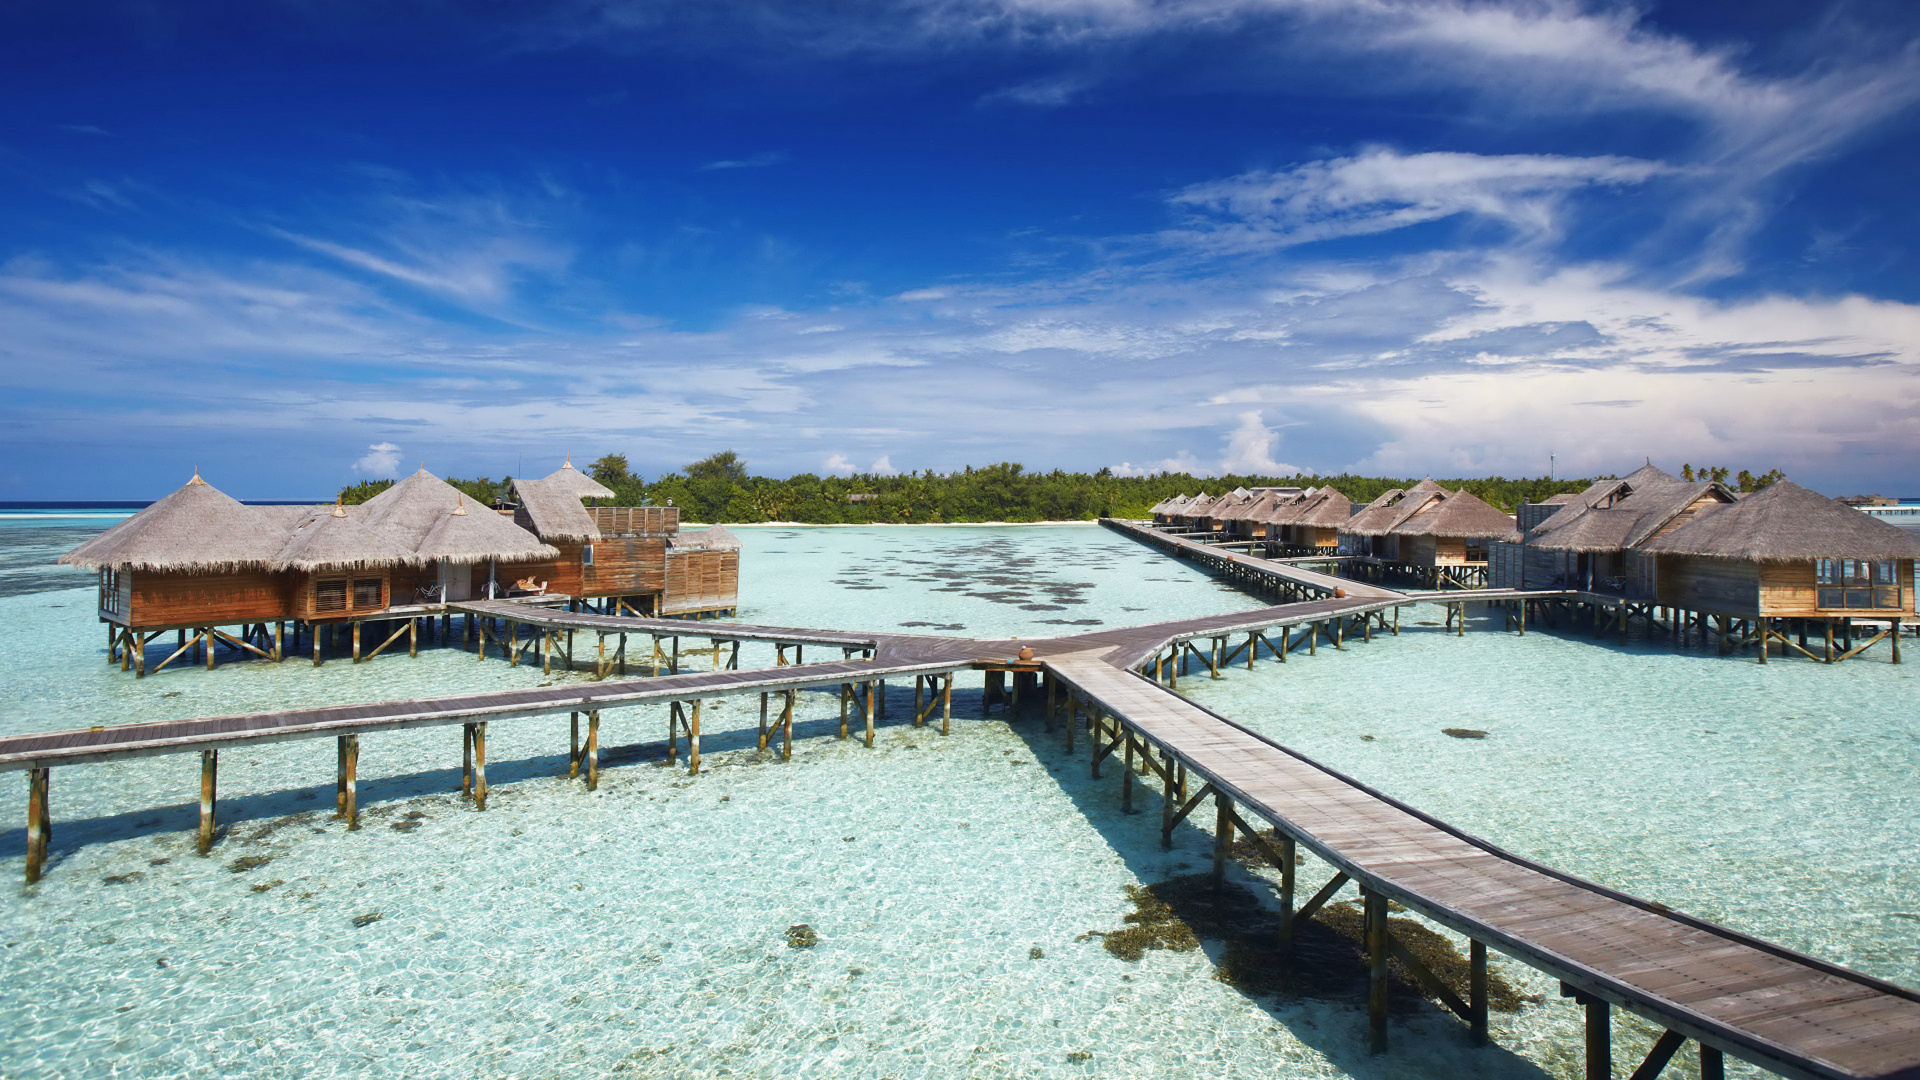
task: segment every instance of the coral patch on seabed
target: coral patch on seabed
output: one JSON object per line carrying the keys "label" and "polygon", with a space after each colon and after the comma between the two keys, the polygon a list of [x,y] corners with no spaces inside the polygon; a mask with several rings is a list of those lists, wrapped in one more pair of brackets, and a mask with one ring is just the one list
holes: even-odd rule
{"label": "coral patch on seabed", "polygon": [[[1124,917],[1127,927],[1114,931],[1092,931],[1086,936],[1100,936],[1107,951],[1124,961],[1137,962],[1151,949],[1190,953],[1207,940],[1223,943],[1213,977],[1247,994],[1359,1002],[1365,998],[1368,980],[1363,948],[1362,912],[1352,901],[1328,905],[1295,931],[1291,955],[1279,951],[1275,930],[1276,913],[1263,906],[1252,891],[1237,882],[1214,885],[1209,874],[1184,875],[1146,886],[1129,886],[1126,891],[1136,910]],[[1457,994],[1467,996],[1469,961],[1449,940],[1411,918],[1389,918],[1393,936]],[[1416,1008],[1418,1000],[1432,997],[1396,959],[1389,966],[1394,1007],[1402,1013]],[[1488,972],[1489,1008],[1510,1013],[1529,1001],[1495,972]]]}

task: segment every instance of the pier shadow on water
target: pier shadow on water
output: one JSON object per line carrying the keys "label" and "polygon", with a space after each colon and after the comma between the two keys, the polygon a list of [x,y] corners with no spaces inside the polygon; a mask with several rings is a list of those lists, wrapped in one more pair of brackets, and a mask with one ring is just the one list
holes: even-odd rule
{"label": "pier shadow on water", "polygon": [[[1160,847],[1161,798],[1159,778],[1135,776],[1134,811],[1120,810],[1120,784],[1125,765],[1117,753],[1103,760],[1100,780],[1089,776],[1090,741],[1077,738],[1074,753],[1066,753],[1063,719],[1046,724],[1042,707],[1028,707],[998,714],[1126,866],[1144,884],[1127,889],[1135,910],[1118,925],[1100,925],[1106,916],[1089,916],[1085,935],[1100,939],[1122,971],[1150,950],[1203,953],[1215,979],[1234,988],[1343,1073],[1359,1080],[1397,1080],[1409,1074],[1401,1051],[1447,1049],[1476,1074],[1543,1078],[1552,1074],[1498,1043],[1498,1024],[1488,1047],[1470,1047],[1467,1024],[1433,1001],[1396,959],[1390,966],[1391,1050],[1378,1057],[1366,1052],[1368,974],[1357,901],[1332,901],[1296,932],[1291,958],[1277,950],[1277,870],[1254,843],[1242,837],[1234,846],[1223,886],[1213,886],[1210,873],[1214,835],[1194,822],[1211,808],[1201,805],[1174,830],[1171,853]],[[1452,941],[1413,919],[1390,916],[1393,933],[1426,962],[1465,997],[1466,957]],[[1500,978],[1497,964],[1490,966],[1490,999],[1496,1017],[1534,1003]],[[1297,903],[1304,903],[1333,872],[1303,852],[1297,870]],[[1345,1005],[1346,1025],[1319,1025],[1300,1012],[1301,1005],[1311,1002]],[[1453,1040],[1453,1047],[1422,1046],[1416,1040]]]}

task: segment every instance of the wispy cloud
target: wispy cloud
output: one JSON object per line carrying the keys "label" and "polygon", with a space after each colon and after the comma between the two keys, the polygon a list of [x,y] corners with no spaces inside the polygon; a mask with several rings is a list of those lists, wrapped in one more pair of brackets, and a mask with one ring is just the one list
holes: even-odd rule
{"label": "wispy cloud", "polygon": [[768,151],[737,159],[726,159],[710,161],[700,166],[701,171],[748,169],[765,168],[780,165],[790,160],[790,154],[784,151]]}
{"label": "wispy cloud", "polygon": [[1612,156],[1482,155],[1452,152],[1403,153],[1379,146],[1354,156],[1317,161],[1280,171],[1263,171],[1192,185],[1174,195],[1171,203],[1202,215],[1189,228],[1169,234],[1174,239],[1216,247],[1282,247],[1341,237],[1381,233],[1463,214],[1502,223],[1529,240],[1557,234],[1559,207],[1569,195],[1586,187],[1636,185],[1671,169],[1654,162]]}
{"label": "wispy cloud", "polygon": [[114,133],[98,126],[90,124],[60,124],[56,126],[61,130],[72,133],[103,137],[113,137]]}

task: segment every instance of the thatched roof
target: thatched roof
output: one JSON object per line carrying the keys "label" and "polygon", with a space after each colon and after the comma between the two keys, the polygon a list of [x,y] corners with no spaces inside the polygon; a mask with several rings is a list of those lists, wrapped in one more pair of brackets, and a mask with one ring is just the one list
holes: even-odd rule
{"label": "thatched roof", "polygon": [[1758,562],[1795,562],[1820,558],[1899,559],[1920,558],[1920,538],[1905,530],[1784,479],[1738,501],[1699,513],[1693,520],[1646,544],[1642,550],[1663,554],[1710,556]]}
{"label": "thatched roof", "polygon": [[1479,538],[1505,538],[1515,531],[1513,518],[1468,492],[1458,491],[1443,495],[1430,495],[1417,510],[1392,530],[1395,535]]}
{"label": "thatched roof", "polygon": [[1328,527],[1343,528],[1352,516],[1352,504],[1350,498],[1330,486],[1319,488],[1314,495],[1300,503],[1298,509],[1286,523],[1298,526],[1322,528]]}
{"label": "thatched roof", "polygon": [[1359,513],[1352,516],[1340,528],[1342,532],[1362,536],[1381,536],[1395,531],[1428,504],[1445,497],[1449,494],[1444,488],[1430,480],[1424,480],[1412,488],[1390,490],[1371,503]]}
{"label": "thatched roof", "polygon": [[416,549],[439,520],[462,504],[464,497],[460,491],[422,468],[370,499],[359,508],[359,514],[369,523],[387,531],[404,544]]}
{"label": "thatched roof", "polygon": [[422,469],[364,504],[356,507],[245,506],[212,488],[197,476],[182,488],[61,557],[60,562],[80,566],[191,573],[230,572],[243,569],[304,572],[415,565],[433,562],[523,561],[556,557],[560,552],[499,513],[468,503],[460,492]]}
{"label": "thatched roof", "polygon": [[545,541],[589,543],[601,538],[592,515],[583,508],[577,482],[557,473],[541,480],[516,479],[511,482],[533,531]]}
{"label": "thatched roof", "polygon": [[543,478],[543,483],[571,494],[577,499],[592,498],[616,498],[616,493],[591,477],[577,470],[571,466],[570,454],[561,468]]}
{"label": "thatched roof", "polygon": [[1216,497],[1207,495],[1203,490],[1179,510],[1180,516],[1197,518],[1209,515]]}
{"label": "thatched roof", "polygon": [[365,569],[419,564],[422,560],[415,551],[401,544],[388,533],[349,514],[343,506],[329,508],[306,508],[302,519],[288,533],[275,561],[274,569],[308,572],[335,569]]}
{"label": "thatched roof", "polygon": [[[1658,480],[1628,491],[1608,506],[1572,504],[1556,512],[1533,530],[1526,543],[1542,549],[1586,553],[1627,550],[1639,546],[1701,499],[1709,497],[1729,502],[1733,499],[1720,485],[1709,482],[1688,482],[1670,478],[1664,481]],[[1624,487],[1628,481],[1614,481],[1614,487]]]}
{"label": "thatched roof", "polygon": [[702,530],[678,533],[671,541],[671,548],[682,550],[739,550],[742,545],[737,536],[723,526],[715,525]]}
{"label": "thatched roof", "polygon": [[1277,503],[1277,498],[1271,492],[1255,497],[1250,497],[1243,499],[1235,499],[1224,508],[1215,510],[1215,517],[1224,521],[1239,521],[1243,520],[1256,521],[1264,520],[1263,515],[1269,512]]}
{"label": "thatched roof", "polygon": [[418,547],[420,559],[458,564],[472,564],[490,560],[520,562],[556,557],[561,553],[500,513],[459,500],[453,509],[434,522]]}
{"label": "thatched roof", "polygon": [[286,531],[270,515],[260,513],[208,485],[196,472],[192,479],[179,489],[60,557],[59,563],[91,569],[103,568],[211,573],[271,567],[286,540]]}
{"label": "thatched roof", "polygon": [[1342,533],[1361,536],[1382,535],[1391,524],[1394,516],[1393,505],[1406,492],[1402,489],[1394,488],[1388,490],[1355,513],[1339,527]]}

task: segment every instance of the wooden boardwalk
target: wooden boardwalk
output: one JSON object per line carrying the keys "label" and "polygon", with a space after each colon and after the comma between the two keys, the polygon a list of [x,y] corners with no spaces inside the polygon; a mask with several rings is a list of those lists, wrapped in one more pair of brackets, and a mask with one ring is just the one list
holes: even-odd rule
{"label": "wooden boardwalk", "polygon": [[[1098,651],[1048,658],[1046,669],[1097,709],[1096,747],[1134,739],[1201,778],[1220,806],[1217,821],[1230,838],[1241,809],[1272,824],[1287,845],[1302,844],[1364,890],[1370,933],[1387,934],[1385,901],[1397,901],[1434,921],[1558,978],[1589,1010],[1588,1076],[1612,1076],[1606,1010],[1616,1005],[1662,1025],[1672,1034],[1654,1052],[1670,1056],[1683,1038],[1703,1046],[1702,1075],[1714,1075],[1722,1051],[1791,1077],[1920,1078],[1920,994],[1760,941],[1522,859],[1412,809],[1111,663]],[[1375,966],[1377,1006],[1371,1010],[1377,1049],[1385,1039],[1385,959]],[[1485,1000],[1457,1003],[1476,1032],[1485,1033]],[[1283,912],[1294,911],[1290,887],[1282,899]],[[1179,797],[1167,784],[1169,818]],[[1382,941],[1370,951],[1383,958],[1392,943]],[[1476,966],[1484,970],[1484,951],[1475,949]]]}
{"label": "wooden boardwalk", "polygon": [[[352,826],[359,735],[424,726],[463,725],[463,785],[485,809],[485,731],[489,720],[570,714],[575,722],[569,771],[596,778],[599,712],[656,702],[671,705],[670,754],[684,732],[697,771],[700,700],[761,693],[761,747],[776,737],[790,751],[794,695],[804,688],[838,687],[844,738],[850,703],[860,703],[871,746],[876,697],[888,676],[916,678],[914,723],[949,714],[954,673],[965,668],[1040,672],[1068,692],[1070,716],[1084,707],[1095,737],[1094,770],[1109,753],[1157,770],[1164,781],[1163,836],[1212,794],[1218,868],[1235,831],[1254,832],[1245,818],[1263,819],[1277,830],[1282,881],[1282,937],[1351,880],[1363,890],[1372,980],[1368,1009],[1376,1048],[1385,1047],[1388,956],[1421,974],[1420,962],[1391,941],[1386,903],[1393,900],[1471,939],[1475,981],[1466,1001],[1442,987],[1434,994],[1465,1017],[1477,1038],[1486,1037],[1485,958],[1489,947],[1551,974],[1587,1009],[1587,1076],[1611,1078],[1610,1008],[1625,1008],[1668,1029],[1634,1078],[1652,1080],[1685,1039],[1699,1042],[1702,1080],[1719,1080],[1723,1052],[1789,1077],[1920,1080],[1920,994],[1771,945],[1522,859],[1406,806],[1181,697],[1142,673],[1174,678],[1174,657],[1199,658],[1216,676],[1235,654],[1252,666],[1262,644],[1275,659],[1388,626],[1387,617],[1408,603],[1516,599],[1513,595],[1446,594],[1416,596],[1216,549],[1120,521],[1108,526],[1231,576],[1242,585],[1299,599],[1260,609],[1024,642],[828,631],[580,614],[506,600],[461,605],[476,617],[532,627],[549,637],[580,632],[763,642],[839,648],[843,658],[749,670],[729,669],[373,704],[299,709],[0,738],[0,771],[29,769],[28,881],[37,877],[48,835],[47,780],[51,767],[187,751],[202,753],[201,851],[212,844],[215,764],[220,747],[322,737],[338,740],[339,808]],[[1292,853],[1297,843],[1337,869],[1337,876],[1313,900],[1295,905]],[[770,728],[768,703],[777,695],[782,709]],[[1222,643],[1244,633],[1247,642],[1228,653]],[[1204,784],[1195,795],[1185,791],[1189,772]],[[1130,800],[1134,770],[1122,774]]]}

